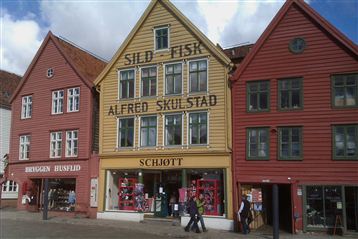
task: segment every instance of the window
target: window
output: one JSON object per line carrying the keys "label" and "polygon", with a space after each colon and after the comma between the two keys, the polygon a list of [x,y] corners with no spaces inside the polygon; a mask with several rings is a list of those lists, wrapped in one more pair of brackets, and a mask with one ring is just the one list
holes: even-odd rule
{"label": "window", "polygon": [[283,110],[292,109],[298,109],[302,108],[302,79],[298,78],[299,79],[286,79],[280,80],[278,81],[279,91],[279,109]]}
{"label": "window", "polygon": [[31,139],[30,135],[22,135],[24,136],[20,136],[19,157],[20,160],[25,160],[29,159],[30,147],[30,139]]}
{"label": "window", "polygon": [[247,91],[248,111],[251,112],[268,111],[269,109],[269,81],[258,81],[256,82],[251,82],[247,83]]}
{"label": "window", "polygon": [[47,71],[47,78],[51,78],[54,74],[54,70],[51,68],[50,67]]}
{"label": "window", "polygon": [[52,114],[58,114],[63,113],[63,109],[64,91],[62,90],[52,91]]}
{"label": "window", "polygon": [[68,97],[67,104],[67,111],[70,112],[75,112],[79,111],[80,92],[80,88],[78,87],[74,88],[68,89],[68,93],[67,99]]}
{"label": "window", "polygon": [[165,145],[169,146],[174,145],[181,145],[182,143],[182,116],[181,114],[178,114],[174,115],[166,115],[165,118]]}
{"label": "window", "polygon": [[333,147],[334,159],[351,159],[358,160],[358,152],[357,148],[358,140],[358,125],[339,125],[333,127],[333,138],[334,136],[333,143]]}
{"label": "window", "polygon": [[332,90],[333,105],[336,107],[354,107],[358,106],[358,74],[347,74],[345,75],[335,75],[332,77],[333,81],[333,92]]}
{"label": "window", "polygon": [[248,136],[247,147],[247,158],[250,159],[268,159],[269,157],[269,129],[267,128],[249,128],[248,131],[247,138]]}
{"label": "window", "polygon": [[203,144],[207,144],[208,142],[208,123],[207,112],[200,112],[198,113],[190,113],[189,116],[189,134],[190,144],[194,145]]}
{"label": "window", "polygon": [[62,153],[62,132],[51,132],[50,137],[50,158],[57,158],[61,157]]}
{"label": "window", "polygon": [[142,117],[141,120],[141,136],[140,134],[141,142],[141,146],[144,147],[152,146],[156,146],[157,128],[157,117],[155,116],[150,116],[148,117]]}
{"label": "window", "polygon": [[189,64],[189,71],[190,87],[189,92],[198,92],[207,91],[207,60],[200,60],[198,61],[191,61]]}
{"label": "window", "polygon": [[279,158],[282,159],[300,159],[302,155],[302,140],[301,127],[283,127],[279,128]]}
{"label": "window", "polygon": [[72,130],[74,131],[67,131],[66,134],[66,157],[76,157],[78,154],[78,131],[76,130]]}
{"label": "window", "polygon": [[120,98],[125,99],[130,98],[134,98],[135,84],[135,70],[133,69],[129,70],[120,71]]}
{"label": "window", "polygon": [[25,96],[23,97],[22,98],[22,108],[21,117],[22,119],[26,119],[31,118],[32,114],[32,96]]}
{"label": "window", "polygon": [[142,68],[141,73],[141,96],[154,96],[156,95],[156,91],[157,73],[157,68],[155,67],[150,67],[146,68]]}
{"label": "window", "polygon": [[155,50],[164,50],[169,49],[169,29],[168,27],[164,27],[162,28],[158,28],[154,29],[155,35]]}
{"label": "window", "polygon": [[297,38],[292,39],[289,43],[289,49],[292,53],[296,54],[303,53],[303,51],[304,51],[306,47],[306,43],[304,39],[299,37]]}
{"label": "window", "polygon": [[9,180],[10,181],[5,181],[7,182],[3,183],[2,187],[2,191],[5,192],[18,192],[18,185],[15,181]]}
{"label": "window", "polygon": [[180,63],[176,63],[178,64],[169,64],[165,66],[165,93],[166,95],[175,94],[181,94],[182,92],[182,64]]}
{"label": "window", "polygon": [[123,119],[118,119],[118,147],[133,147],[134,143],[134,118],[127,118]]}

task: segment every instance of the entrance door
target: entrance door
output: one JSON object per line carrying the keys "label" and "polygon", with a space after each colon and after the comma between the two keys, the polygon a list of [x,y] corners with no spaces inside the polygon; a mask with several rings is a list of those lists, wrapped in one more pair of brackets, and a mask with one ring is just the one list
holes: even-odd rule
{"label": "entrance door", "polygon": [[346,212],[347,226],[347,230],[358,231],[358,187],[345,187]]}

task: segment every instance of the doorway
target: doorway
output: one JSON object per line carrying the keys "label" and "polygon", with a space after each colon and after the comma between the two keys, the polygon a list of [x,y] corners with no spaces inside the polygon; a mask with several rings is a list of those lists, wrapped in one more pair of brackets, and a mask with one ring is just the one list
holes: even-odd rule
{"label": "doorway", "polygon": [[358,187],[345,187],[345,198],[346,210],[347,230],[351,231],[355,231],[358,232]]}

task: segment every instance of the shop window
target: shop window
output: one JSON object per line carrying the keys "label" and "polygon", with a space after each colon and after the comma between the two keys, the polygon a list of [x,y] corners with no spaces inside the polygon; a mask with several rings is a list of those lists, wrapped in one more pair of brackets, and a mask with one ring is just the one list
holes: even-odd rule
{"label": "shop window", "polygon": [[249,128],[247,131],[247,159],[268,159],[269,157],[269,129],[267,128]]}
{"label": "shop window", "polygon": [[133,147],[134,145],[134,118],[126,118],[122,119],[118,119],[118,147]]}
{"label": "shop window", "polygon": [[333,106],[336,107],[354,107],[358,106],[358,75],[356,72],[355,74],[335,75],[332,76],[332,83],[333,87],[332,92],[332,96]]}
{"label": "shop window", "polygon": [[279,130],[279,158],[282,159],[300,159],[302,155],[302,131],[301,127],[280,127]]}
{"label": "shop window", "polygon": [[207,112],[200,112],[196,113],[189,113],[189,134],[190,144],[193,145],[200,145],[207,144],[208,142],[208,116]]}
{"label": "shop window", "polygon": [[174,64],[169,64],[165,65],[165,94],[167,95],[178,94],[182,94],[182,63],[178,63]]}
{"label": "shop window", "polygon": [[28,160],[29,158],[30,148],[30,144],[31,136],[29,135],[22,135],[24,136],[20,136],[19,154],[19,159],[22,160]]}
{"label": "shop window", "polygon": [[[75,211],[75,207],[77,199],[76,192],[76,179],[67,178],[65,179],[49,179],[48,205],[48,209],[50,210],[57,211]],[[43,201],[41,201],[42,206],[43,205]]]}
{"label": "shop window", "polygon": [[279,109],[284,110],[301,109],[303,105],[302,104],[302,98],[303,94],[302,89],[302,80],[301,78],[297,78],[295,79],[286,79],[280,80],[278,81],[279,93]]}
{"label": "shop window", "polygon": [[71,131],[67,131],[66,134],[66,157],[77,157],[78,153],[78,130],[73,130]]}
{"label": "shop window", "polygon": [[170,49],[169,48],[169,27],[159,27],[161,28],[156,28],[154,29],[155,37],[155,51],[164,50]]}
{"label": "shop window", "polygon": [[62,132],[51,132],[50,137],[50,158],[60,158],[62,154]]}
{"label": "shop window", "polygon": [[141,96],[154,96],[156,95],[156,91],[157,85],[156,87],[157,81],[157,67],[148,67],[146,68],[142,68],[141,71]]}
{"label": "shop window", "polygon": [[255,82],[248,82],[247,85],[247,103],[248,101],[247,109],[249,112],[253,112],[268,111],[269,109],[269,92],[270,88],[269,81],[257,81]]}
{"label": "shop window", "polygon": [[336,219],[338,216],[343,220],[343,211],[342,190],[342,186],[307,186],[306,189],[306,222],[307,228],[329,228],[334,227]]}
{"label": "shop window", "polygon": [[182,114],[178,114],[174,115],[166,115],[165,118],[165,145],[167,146],[180,145],[182,144]]}
{"label": "shop window", "polygon": [[358,142],[358,125],[338,125],[333,127],[333,158],[339,160],[339,159],[346,160],[352,159],[353,160],[357,160],[358,158],[358,152],[357,148]]}
{"label": "shop window", "polygon": [[52,91],[52,114],[59,114],[63,113],[64,95],[64,91],[62,90]]}
{"label": "shop window", "polygon": [[190,93],[195,92],[203,92],[207,91],[207,64],[208,64],[207,60],[199,60],[197,61],[190,61],[189,64],[189,81],[190,79],[189,87],[190,87],[189,91]]}
{"label": "shop window", "polygon": [[22,104],[21,119],[28,119],[32,117],[32,96],[30,95],[31,96],[26,96],[22,97]]}
{"label": "shop window", "polygon": [[141,129],[140,133],[141,147],[147,147],[156,146],[157,142],[157,117],[155,116],[150,116],[148,117],[142,117],[141,120]]}
{"label": "shop window", "polygon": [[119,80],[120,90],[119,94],[121,99],[125,99],[134,98],[135,90],[135,70],[133,69],[129,69],[131,70],[124,70],[119,72]]}
{"label": "shop window", "polygon": [[74,88],[68,89],[67,94],[67,112],[75,112],[79,111],[80,97],[80,89],[81,88],[78,87]]}

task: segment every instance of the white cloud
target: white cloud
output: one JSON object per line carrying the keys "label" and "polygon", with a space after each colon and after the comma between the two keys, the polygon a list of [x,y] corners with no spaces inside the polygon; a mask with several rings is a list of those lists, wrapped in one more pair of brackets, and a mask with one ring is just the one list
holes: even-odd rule
{"label": "white cloud", "polygon": [[35,54],[40,45],[42,41],[41,30],[38,24],[33,20],[25,19],[27,20],[15,20],[12,16],[7,13],[5,9],[1,9],[2,12],[1,17],[1,41],[0,50],[1,54],[0,63],[0,68],[20,75],[23,75]]}

